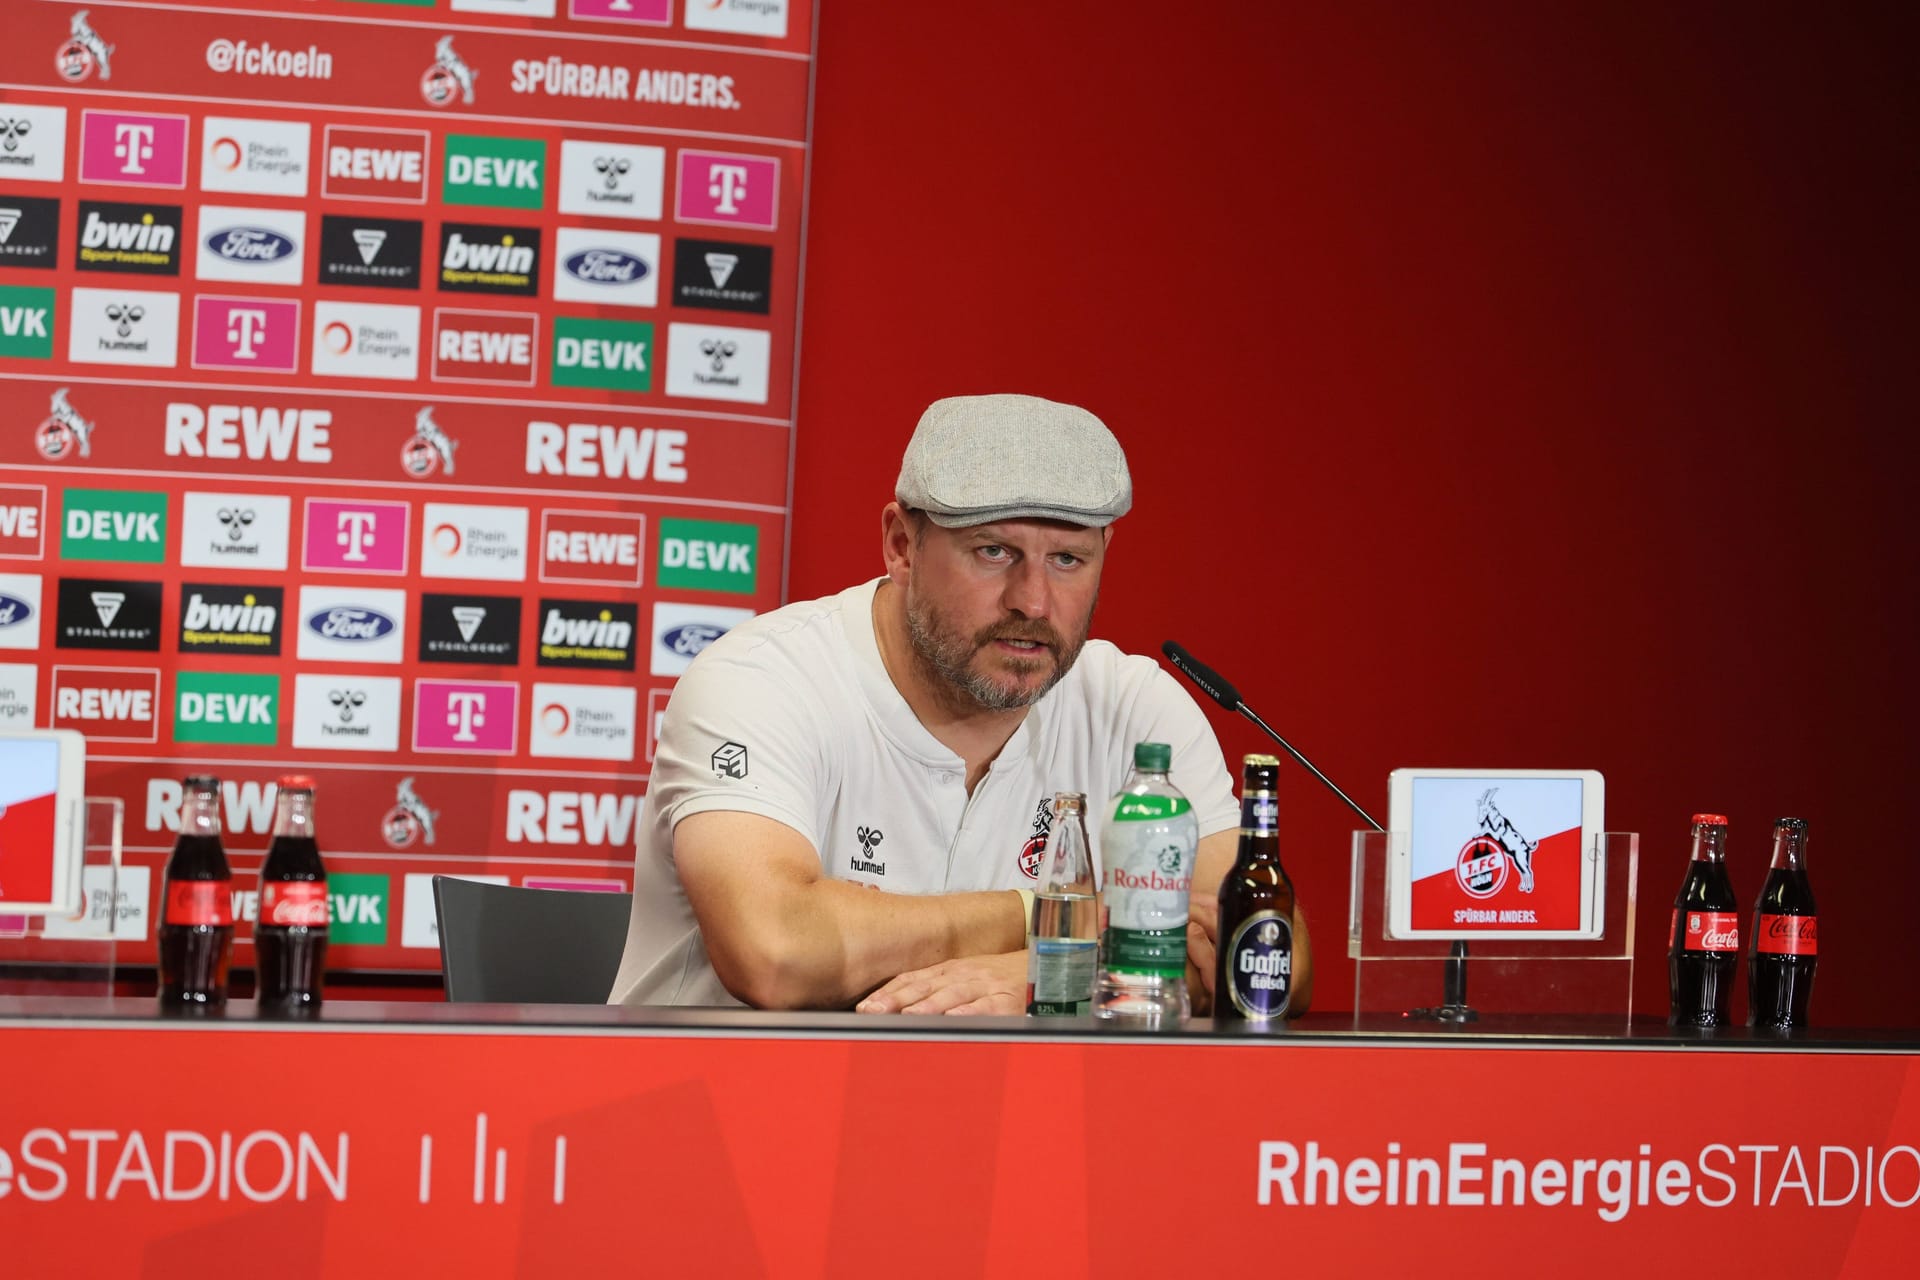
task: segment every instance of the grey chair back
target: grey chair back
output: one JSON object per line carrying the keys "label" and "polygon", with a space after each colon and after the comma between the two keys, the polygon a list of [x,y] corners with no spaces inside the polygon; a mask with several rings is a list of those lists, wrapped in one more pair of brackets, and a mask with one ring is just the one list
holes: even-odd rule
{"label": "grey chair back", "polygon": [[436,875],[432,880],[447,998],[450,1002],[605,1003],[610,992],[628,933],[632,897],[624,893],[519,888]]}

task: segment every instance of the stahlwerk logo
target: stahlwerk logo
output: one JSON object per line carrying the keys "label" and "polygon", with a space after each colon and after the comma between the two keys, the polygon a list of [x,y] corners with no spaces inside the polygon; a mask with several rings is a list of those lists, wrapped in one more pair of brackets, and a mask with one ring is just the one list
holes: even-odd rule
{"label": "stahlwerk logo", "polygon": [[358,217],[329,214],[322,218],[318,280],[323,284],[416,290],[420,284],[423,238],[422,223],[413,220]]}
{"label": "stahlwerk logo", "polygon": [[439,282],[441,291],[529,296],[538,294],[541,233],[539,228],[501,226],[445,222],[441,229]]}
{"label": "stahlwerk logo", "polygon": [[769,315],[773,251],[771,246],[708,240],[676,239],[674,249],[673,302],[676,306]]}
{"label": "stahlwerk logo", "polygon": [[275,586],[239,586],[187,583],[180,588],[180,617],[178,645],[181,652],[202,652],[246,656],[279,656],[281,649],[281,620],[284,610],[283,588]]}
{"label": "stahlwerk logo", "polygon": [[425,479],[440,471],[451,477],[455,472],[455,451],[459,443],[447,435],[434,419],[434,406],[422,406],[415,414],[414,433],[401,448],[401,468],[410,478]]}
{"label": "stahlwerk logo", "polygon": [[41,455],[49,461],[60,461],[91,456],[91,441],[96,425],[81,415],[69,401],[70,389],[62,386],[51,393],[49,415],[36,427],[35,438],[36,446]]}
{"label": "stahlwerk logo", "polygon": [[535,661],[539,666],[628,671],[635,670],[638,605],[630,602],[543,599],[541,603],[540,641]]}
{"label": "stahlwerk logo", "polygon": [[425,593],[421,598],[418,661],[424,662],[513,666],[518,664],[522,600],[510,597]]}
{"label": "stahlwerk logo", "polygon": [[850,857],[850,869],[856,872],[885,876],[887,864],[875,860],[875,850],[885,839],[880,829],[863,825],[857,828],[856,837],[861,847],[860,854]]}
{"label": "stahlwerk logo", "polygon": [[105,200],[82,200],[81,205],[81,233],[73,251],[73,264],[80,271],[114,271],[145,276],[177,276],[180,272],[180,205],[134,205]]}
{"label": "stahlwerk logo", "polygon": [[56,629],[56,647],[69,649],[159,652],[162,589],[160,583],[88,579],[63,579],[59,581]]}
{"label": "stahlwerk logo", "polygon": [[52,269],[58,265],[59,200],[0,194],[0,267]]}
{"label": "stahlwerk logo", "polygon": [[390,848],[405,849],[417,841],[429,847],[435,843],[439,811],[429,807],[414,787],[415,779],[411,775],[402,778],[397,785],[395,803],[382,818],[382,836]]}
{"label": "stahlwerk logo", "polygon": [[97,71],[103,83],[111,77],[110,57],[116,46],[106,42],[89,24],[90,10],[82,9],[70,16],[68,39],[58,47],[55,57],[56,71],[62,79],[70,83],[78,83],[87,80]]}
{"label": "stahlwerk logo", "polygon": [[747,748],[738,742],[726,741],[712,755],[710,763],[716,778],[746,778],[749,772],[749,760]]}

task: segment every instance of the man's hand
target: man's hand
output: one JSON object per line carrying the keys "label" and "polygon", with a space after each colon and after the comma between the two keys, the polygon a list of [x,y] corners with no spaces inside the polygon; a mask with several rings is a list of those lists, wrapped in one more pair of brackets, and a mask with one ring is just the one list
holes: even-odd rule
{"label": "man's hand", "polygon": [[1195,1016],[1204,1015],[1211,1011],[1214,993],[1218,906],[1216,897],[1195,895],[1190,899],[1187,931],[1188,957],[1187,982],[1190,1002]]}
{"label": "man's hand", "polygon": [[990,1014],[1019,1015],[1025,1012],[1025,990],[1027,974],[1027,954],[1025,949],[1001,954],[955,959],[898,975],[858,1004],[855,1011],[865,1013],[956,1014]]}

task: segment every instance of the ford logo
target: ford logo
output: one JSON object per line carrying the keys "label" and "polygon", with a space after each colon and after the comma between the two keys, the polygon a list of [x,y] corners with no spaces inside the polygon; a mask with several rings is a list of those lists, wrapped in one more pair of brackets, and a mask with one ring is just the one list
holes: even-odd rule
{"label": "ford logo", "polygon": [[26,623],[34,616],[34,608],[25,600],[0,593],[0,629]]}
{"label": "ford logo", "polygon": [[632,284],[642,279],[650,272],[644,260],[616,249],[606,248],[590,248],[568,256],[565,260],[566,270],[576,278],[586,283],[616,285]]}
{"label": "ford logo", "polygon": [[291,239],[271,230],[244,226],[218,230],[207,237],[206,244],[214,253],[230,261],[272,263],[291,257],[298,248]]}
{"label": "ford logo", "polygon": [[395,632],[397,624],[384,614],[369,608],[353,606],[337,606],[317,612],[307,620],[307,628],[321,638],[358,643],[376,641]]}
{"label": "ford logo", "polygon": [[726,628],[704,623],[686,623],[664,632],[663,641],[672,652],[678,655],[691,657],[701,652],[726,632]]}

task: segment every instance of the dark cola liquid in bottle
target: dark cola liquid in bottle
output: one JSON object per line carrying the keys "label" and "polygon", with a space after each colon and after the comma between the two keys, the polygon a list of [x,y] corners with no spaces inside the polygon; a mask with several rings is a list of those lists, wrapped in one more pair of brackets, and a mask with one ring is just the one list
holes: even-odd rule
{"label": "dark cola liquid in bottle", "polygon": [[220,783],[213,776],[197,775],[186,778],[179,837],[164,870],[161,919],[157,932],[159,967],[159,997],[162,1011],[213,1011],[225,1006],[233,935],[232,876],[220,839]]}
{"label": "dark cola liquid in bottle", "polygon": [[1715,814],[1695,814],[1692,819],[1692,857],[1674,906],[1669,952],[1670,998],[1669,1025],[1708,1027],[1728,1026],[1730,1001],[1740,949],[1738,909],[1725,864],[1726,817]]}
{"label": "dark cola liquid in bottle", "polygon": [[272,840],[261,870],[258,917],[254,935],[258,978],[258,998],[261,1014],[296,1014],[317,1010],[322,998],[322,981],[329,935],[327,877],[315,836],[313,783],[302,775],[280,779]]}
{"label": "dark cola liquid in bottle", "polygon": [[1756,906],[1749,962],[1749,1022],[1758,1027],[1784,1030],[1808,1025],[1808,1007],[1818,956],[1817,906],[1809,884],[1806,863],[1807,824],[1798,818],[1781,818],[1775,822],[1773,854],[1769,872]]}
{"label": "dark cola liquid in bottle", "polygon": [[1214,1016],[1282,1027],[1290,1005],[1294,891],[1280,858],[1277,803],[1278,758],[1268,755],[1246,755],[1243,762],[1242,821],[1236,863],[1222,881],[1218,894],[1218,924],[1214,992]]}

